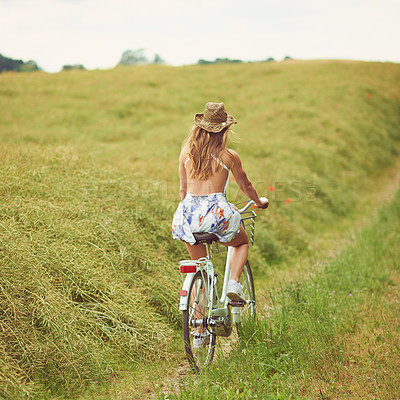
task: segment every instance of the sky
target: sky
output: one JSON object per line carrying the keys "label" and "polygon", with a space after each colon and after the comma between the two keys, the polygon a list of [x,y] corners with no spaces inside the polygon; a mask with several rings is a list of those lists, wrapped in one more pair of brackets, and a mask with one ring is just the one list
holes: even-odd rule
{"label": "sky", "polygon": [[41,68],[48,72],[59,72],[64,65],[80,64],[89,69],[106,69],[115,67],[126,50],[145,49],[147,58],[152,59],[157,52],[169,65],[195,64],[199,59],[214,60],[220,58],[240,59],[244,61],[260,61],[271,57],[280,62],[286,55],[298,59],[345,59],[369,61],[400,62],[400,0],[394,0],[0,0],[0,54],[11,58],[36,61]]}

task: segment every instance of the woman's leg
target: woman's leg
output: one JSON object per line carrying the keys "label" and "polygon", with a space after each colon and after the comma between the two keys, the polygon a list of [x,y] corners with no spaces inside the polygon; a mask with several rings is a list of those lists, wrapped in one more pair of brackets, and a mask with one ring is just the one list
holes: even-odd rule
{"label": "woman's leg", "polygon": [[238,283],[241,274],[244,268],[244,265],[248,257],[249,247],[249,240],[245,230],[242,225],[239,233],[231,242],[227,243],[221,243],[224,245],[233,247],[231,255],[230,263],[231,271],[231,275],[230,279],[236,280]]}
{"label": "woman's leg", "polygon": [[185,243],[188,250],[190,256],[192,260],[198,259],[204,257],[206,257],[206,249],[204,244],[192,245],[188,244],[190,243]]}

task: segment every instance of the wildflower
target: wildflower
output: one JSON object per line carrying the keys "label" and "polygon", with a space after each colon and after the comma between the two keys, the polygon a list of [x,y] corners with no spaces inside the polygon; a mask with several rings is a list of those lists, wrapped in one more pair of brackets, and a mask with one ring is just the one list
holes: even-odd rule
{"label": "wildflower", "polygon": [[352,294],[352,293],[350,293],[349,295],[351,298]]}
{"label": "wildflower", "polygon": [[289,199],[288,197],[285,201],[286,204],[290,203],[291,201],[290,197]]}
{"label": "wildflower", "polygon": [[268,190],[271,192],[272,192],[276,189],[275,188],[271,186],[271,188],[270,186]]}

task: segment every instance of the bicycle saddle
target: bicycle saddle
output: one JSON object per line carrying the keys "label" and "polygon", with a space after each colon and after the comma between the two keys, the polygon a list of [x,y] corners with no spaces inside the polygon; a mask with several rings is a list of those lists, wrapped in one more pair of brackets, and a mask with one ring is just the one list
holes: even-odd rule
{"label": "bicycle saddle", "polygon": [[193,235],[196,240],[196,241],[195,245],[203,243],[210,244],[215,241],[218,242],[219,240],[219,239],[215,234],[211,234],[206,232],[204,233],[193,233]]}

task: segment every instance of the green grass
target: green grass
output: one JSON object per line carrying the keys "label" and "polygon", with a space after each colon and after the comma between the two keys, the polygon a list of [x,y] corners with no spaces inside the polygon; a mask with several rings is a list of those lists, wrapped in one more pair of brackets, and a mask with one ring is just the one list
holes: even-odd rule
{"label": "green grass", "polygon": [[[148,221],[145,233],[141,223],[142,219],[135,204],[139,197],[132,195],[129,181],[122,181],[106,171],[99,171],[90,164],[83,165],[70,154],[53,152],[50,159],[42,155],[39,148],[34,145],[29,149],[29,155],[16,151],[3,159],[7,167],[2,178],[12,184],[10,201],[2,204],[1,236],[0,247],[2,267],[1,297],[4,348],[15,357],[28,378],[44,382],[53,393],[65,393],[85,386],[90,381],[103,379],[123,365],[166,356],[169,347],[168,338],[178,319],[178,312],[174,306],[173,298],[178,288],[178,280],[162,288],[159,279],[167,280],[169,260],[161,261],[163,246],[158,240],[168,233],[155,232],[155,221]],[[11,182],[6,171],[14,171],[15,179]],[[149,253],[159,255],[150,261]],[[149,286],[155,290],[147,292]]]}
{"label": "green grass", "polygon": [[[183,244],[173,241],[170,234],[170,222],[178,201],[177,160],[181,144],[191,126],[193,113],[202,111],[207,101],[225,101],[227,108],[239,121],[230,145],[240,153],[245,168],[261,194],[269,194],[272,208],[259,216],[256,229],[256,245],[252,248],[251,261],[259,286],[274,286],[274,276],[297,268],[299,260],[316,259],[377,200],[375,190],[399,159],[400,123],[400,68],[398,64],[326,62],[293,62],[181,67],[152,66],[96,71],[70,71],[52,75],[40,72],[28,74],[4,73],[0,75],[0,177],[0,349],[0,379],[4,396],[32,398],[74,396],[99,383],[106,384],[123,371],[132,371],[150,361],[164,360],[175,348],[174,339],[180,326],[177,298],[180,282],[176,261],[187,256]],[[233,201],[244,199],[232,181],[227,196]]]}
{"label": "green grass", "polygon": [[178,399],[327,399],[332,398],[361,399],[399,399],[398,374],[400,363],[400,332],[398,304],[399,300],[400,264],[398,257],[400,249],[400,190],[394,202],[383,209],[374,225],[359,232],[347,250],[318,268],[312,277],[294,282],[284,288],[270,293],[268,313],[259,314],[258,322],[246,325],[246,335],[229,357],[222,358],[201,376],[187,378],[181,382],[181,393],[177,395],[159,396],[159,398]]}

